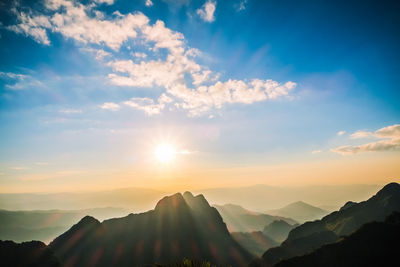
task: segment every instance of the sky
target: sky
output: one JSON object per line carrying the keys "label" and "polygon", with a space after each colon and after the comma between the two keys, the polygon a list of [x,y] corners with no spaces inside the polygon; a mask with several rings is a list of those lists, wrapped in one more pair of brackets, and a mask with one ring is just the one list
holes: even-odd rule
{"label": "sky", "polygon": [[399,74],[400,48],[400,4],[396,1],[376,1],[214,0],[98,0],[84,1],[46,0],[30,1],[0,1],[0,193],[82,191],[129,187],[182,190],[228,186],[243,186],[265,184],[286,186],[344,184],[382,184],[400,180],[400,78]]}

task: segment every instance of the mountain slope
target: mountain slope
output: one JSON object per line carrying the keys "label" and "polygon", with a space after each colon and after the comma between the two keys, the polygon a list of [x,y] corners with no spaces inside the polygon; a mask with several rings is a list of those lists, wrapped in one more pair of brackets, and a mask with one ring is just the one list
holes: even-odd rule
{"label": "mountain slope", "polygon": [[207,260],[217,264],[228,264],[236,266],[245,266],[252,256],[240,246],[230,235],[221,217],[215,209],[210,206],[203,196],[194,196],[187,191],[183,196],[179,193],[171,196],[165,197],[158,202],[154,210],[139,214],[131,214],[125,217],[107,220],[102,223],[91,217],[86,217],[62,235],[54,240],[49,246],[53,249],[62,262],[72,265],[86,266],[96,264],[96,266],[133,266],[158,263],[163,264],[180,261],[184,258],[199,260]]}
{"label": "mountain slope", "polygon": [[263,229],[263,233],[267,236],[268,236],[281,243],[282,242],[286,239],[290,231],[294,228],[298,226],[298,224],[292,225],[282,220],[278,220],[274,221],[268,225]]}
{"label": "mountain slope", "polygon": [[244,232],[261,231],[267,225],[271,223],[276,220],[283,220],[291,224],[298,223],[290,218],[286,218],[278,216],[272,216],[268,214],[259,213],[247,210],[242,207],[238,205],[230,204],[224,205],[213,205],[218,211],[227,225],[230,232]]}
{"label": "mountain slope", "polygon": [[400,211],[400,185],[396,183],[391,183],[382,188],[377,194],[366,201],[360,203],[349,205],[345,208],[332,213],[317,221],[311,222],[307,222],[297,227],[290,232],[288,238],[282,243],[280,247],[270,249],[263,254],[262,261],[262,265],[271,266],[282,260],[297,256],[303,255],[323,245],[337,241],[340,236],[350,234],[360,228],[363,224],[374,221],[382,221],[394,211]]}
{"label": "mountain slope", "polygon": [[292,203],[282,208],[268,211],[269,214],[279,216],[287,217],[292,218],[300,222],[310,221],[318,219],[320,219],[324,216],[328,214],[329,212],[320,208],[311,205],[301,201],[297,201],[297,202]]}
{"label": "mountain slope", "polygon": [[303,256],[297,257],[283,261],[277,264],[276,267],[300,267],[304,266],[325,267],[334,267],[339,266],[343,267],[364,266],[395,266],[396,261],[398,264],[400,248],[400,213],[394,213],[387,218],[384,222],[374,222],[363,225],[360,229],[339,242],[323,246],[311,253]]}

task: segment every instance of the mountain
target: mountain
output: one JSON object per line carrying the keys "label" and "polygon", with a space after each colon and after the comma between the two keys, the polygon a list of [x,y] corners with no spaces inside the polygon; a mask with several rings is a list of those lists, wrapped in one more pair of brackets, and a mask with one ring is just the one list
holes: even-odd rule
{"label": "mountain", "polygon": [[271,223],[276,220],[284,220],[290,224],[294,224],[298,222],[291,219],[278,216],[273,216],[266,214],[250,211],[238,205],[230,204],[224,205],[214,205],[222,217],[228,228],[230,232],[244,232],[261,231],[266,225]]}
{"label": "mountain", "polygon": [[256,231],[252,232],[231,232],[231,236],[243,247],[248,251],[253,254],[257,256],[260,256],[268,249],[279,245],[279,243],[271,238],[265,235],[260,231]]}
{"label": "mountain", "polygon": [[257,185],[242,187],[232,187],[214,188],[199,190],[195,192],[203,194],[210,203],[221,205],[228,203],[234,203],[253,210],[268,213],[268,210],[279,208],[299,200],[309,203],[315,206],[325,206],[338,207],[342,206],[349,200],[358,202],[366,199],[380,189],[382,185],[346,185],[308,186],[287,186],[283,187],[266,185]]}
{"label": "mountain", "polygon": [[323,245],[335,242],[343,235],[348,235],[360,228],[363,224],[375,221],[382,221],[393,212],[400,211],[400,185],[397,183],[390,183],[384,187],[375,195],[366,201],[355,203],[330,214],[319,220],[312,222],[307,222],[293,229],[289,234],[288,238],[278,247],[269,249],[263,254],[261,262],[254,263],[260,265],[271,266],[283,260],[309,253]]}
{"label": "mountain", "polygon": [[154,210],[138,214],[131,214],[125,217],[106,220],[101,223],[93,217],[85,217],[70,229],[50,243],[49,246],[64,264],[82,266],[94,265],[99,266],[134,266],[158,263],[163,264],[180,261],[184,258],[196,260],[208,260],[214,264],[244,266],[249,262],[252,256],[231,237],[221,217],[215,208],[211,207],[202,195],[194,196],[186,191],[183,195],[179,193],[165,197],[158,202]]}
{"label": "mountain", "polygon": [[58,260],[54,255],[52,251],[43,243],[39,241],[34,241],[26,242],[19,244],[15,243],[12,241],[0,241],[0,266],[27,267],[56,267],[61,266]]}
{"label": "mountain", "polygon": [[360,229],[336,243],[325,245],[311,253],[306,255],[292,258],[278,263],[275,267],[300,267],[304,266],[325,267],[334,267],[339,266],[343,267],[364,266],[385,266],[389,267],[397,265],[399,261],[400,243],[400,213],[396,212],[391,215],[383,222],[374,222],[363,225]]}
{"label": "mountain", "polygon": [[34,240],[39,240],[44,242],[48,242],[67,230],[78,220],[86,215],[95,216],[103,220],[104,219],[114,217],[118,217],[128,214],[125,210],[118,208],[99,208],[95,209],[77,210],[72,211],[56,210],[17,211],[0,210],[0,240],[12,240],[18,242]]}
{"label": "mountain", "polygon": [[272,238],[280,243],[284,241],[287,237],[290,231],[294,228],[298,226],[298,224],[292,225],[282,220],[276,220],[266,226],[263,230],[263,234],[271,238]]}
{"label": "mountain", "polygon": [[320,219],[324,216],[328,214],[329,214],[329,212],[320,208],[311,205],[301,201],[297,201],[297,202],[292,203],[282,208],[268,211],[269,214],[279,216],[292,218],[297,221],[301,222],[310,221],[318,219]]}

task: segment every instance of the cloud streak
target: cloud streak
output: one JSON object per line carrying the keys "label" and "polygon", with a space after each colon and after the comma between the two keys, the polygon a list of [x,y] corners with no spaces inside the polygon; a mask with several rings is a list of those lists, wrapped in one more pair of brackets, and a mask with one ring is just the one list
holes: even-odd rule
{"label": "cloud streak", "polygon": [[360,145],[353,145],[343,146],[330,150],[333,152],[338,153],[344,155],[348,155],[366,152],[387,151],[400,149],[400,127],[399,123],[394,125],[389,126],[379,129],[374,132],[358,131],[352,134],[351,137],[352,139],[361,138],[372,137],[382,139],[377,141],[364,144]]}

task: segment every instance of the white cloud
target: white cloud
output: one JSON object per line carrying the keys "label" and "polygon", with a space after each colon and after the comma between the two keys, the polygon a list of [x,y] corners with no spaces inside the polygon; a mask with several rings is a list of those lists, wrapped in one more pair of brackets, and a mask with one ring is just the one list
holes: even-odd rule
{"label": "white cloud", "polygon": [[347,132],[345,131],[340,131],[336,133],[338,134],[336,135],[341,136],[343,135]]}
{"label": "white cloud", "polygon": [[214,13],[216,9],[216,6],[217,2],[212,0],[208,0],[208,1],[204,3],[202,7],[196,10],[196,12],[204,21],[209,22],[213,22],[215,19]]}
{"label": "white cloud", "polygon": [[[293,82],[280,83],[267,79],[239,80],[234,79],[220,80],[220,73],[215,73],[206,66],[200,65],[197,59],[202,53],[194,48],[188,47],[182,34],[166,27],[163,21],[156,21],[153,25],[145,15],[139,12],[124,15],[116,11],[113,16],[109,17],[96,10],[96,4],[84,5],[78,2],[73,2],[65,0],[48,0],[46,4],[47,11],[45,16],[41,14],[36,15],[19,13],[20,23],[11,28],[18,33],[20,29],[32,26],[44,30],[48,41],[47,33],[56,32],[67,38],[73,39],[85,49],[91,52],[100,61],[105,61],[106,65],[113,71],[107,75],[110,83],[120,86],[149,88],[158,87],[165,90],[157,100],[146,98],[132,98],[123,104],[145,111],[149,115],[159,114],[166,106],[186,110],[190,116],[200,116],[214,109],[221,109],[223,105],[236,103],[249,104],[288,96],[297,84]],[[129,54],[134,58],[117,58],[114,53],[106,52],[107,49],[118,50],[128,41],[127,50],[134,50]],[[209,20],[214,19],[214,14],[216,2],[210,0],[204,4],[204,15]],[[102,109],[118,110],[119,104],[107,102],[100,106]],[[42,42],[31,34],[36,41]],[[97,11],[97,15],[93,16],[93,11]],[[134,51],[141,51],[147,49],[146,53]],[[171,101],[164,101],[166,96]],[[132,44],[139,47],[131,48]]]}
{"label": "white cloud", "polygon": [[315,150],[311,152],[313,153],[311,154],[317,154],[323,152],[320,150]]}
{"label": "white cloud", "polygon": [[395,150],[400,149],[400,124],[390,126],[386,127],[376,130],[378,131],[372,132],[358,131],[351,135],[352,138],[374,137],[376,138],[383,139],[374,142],[366,143],[368,144],[343,146],[330,150],[333,152],[338,153],[344,155],[355,154],[363,152],[386,151],[391,150]]}
{"label": "white cloud", "polygon": [[134,57],[143,59],[147,57],[147,54],[138,52],[137,52],[133,53],[133,55]]}
{"label": "white cloud", "polygon": [[109,110],[114,111],[116,111],[120,109],[120,106],[118,104],[111,102],[108,102],[104,103],[101,105],[100,106],[101,109]]}
{"label": "white cloud", "polygon": [[114,0],[94,0],[95,3],[102,4],[104,3],[108,5],[112,5],[114,2]]}
{"label": "white cloud", "polygon": [[148,7],[153,6],[153,4],[152,0],[146,0],[145,3],[146,6]]}
{"label": "white cloud", "polygon": [[52,27],[48,17],[41,15],[32,17],[22,12],[17,15],[18,16],[20,23],[16,25],[9,26],[8,29],[14,31],[14,32],[23,34],[27,36],[31,36],[37,42],[45,45],[49,45],[50,43],[46,32],[46,28]]}

